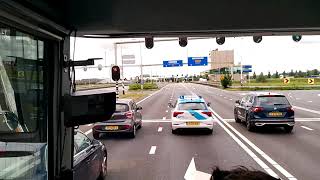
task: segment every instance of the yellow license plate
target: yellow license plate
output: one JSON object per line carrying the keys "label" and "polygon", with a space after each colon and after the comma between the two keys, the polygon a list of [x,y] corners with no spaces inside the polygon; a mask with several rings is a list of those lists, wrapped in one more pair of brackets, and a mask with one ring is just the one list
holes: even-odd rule
{"label": "yellow license plate", "polygon": [[186,125],[191,126],[196,126],[200,125],[200,122],[186,122]]}
{"label": "yellow license plate", "polygon": [[108,130],[118,130],[119,129],[118,126],[106,126],[105,129]]}
{"label": "yellow license plate", "polygon": [[282,113],[280,112],[271,112],[270,111],[269,116],[273,116],[277,117],[278,116],[282,116]]}

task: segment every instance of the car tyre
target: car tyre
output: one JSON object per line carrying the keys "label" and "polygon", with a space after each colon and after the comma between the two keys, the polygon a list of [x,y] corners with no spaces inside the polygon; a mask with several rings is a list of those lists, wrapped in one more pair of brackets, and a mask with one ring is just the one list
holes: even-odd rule
{"label": "car tyre", "polygon": [[247,116],[246,119],[246,126],[247,130],[251,132],[255,131],[255,127],[256,129],[255,125],[254,125],[250,122],[250,118],[249,120]]}
{"label": "car tyre", "polygon": [[141,121],[138,127],[138,129],[141,129],[142,127],[142,121]]}
{"label": "car tyre", "polygon": [[131,138],[135,138],[136,134],[136,125],[134,125],[133,128],[132,132],[129,133],[129,137]]}
{"label": "car tyre", "polygon": [[241,121],[238,116],[236,112],[234,115],[235,121],[237,123],[241,123]]}
{"label": "car tyre", "polygon": [[288,127],[284,127],[286,133],[291,133],[293,129],[293,126],[286,126]]}
{"label": "car tyre", "polygon": [[177,130],[172,129],[172,134],[177,134]]}
{"label": "car tyre", "polygon": [[100,139],[100,133],[93,130],[92,132],[94,139]]}
{"label": "car tyre", "polygon": [[209,129],[208,132],[208,134],[213,134],[213,129]]}
{"label": "car tyre", "polygon": [[104,180],[107,175],[107,153],[104,153],[104,156],[101,166],[100,174],[99,175],[98,180]]}

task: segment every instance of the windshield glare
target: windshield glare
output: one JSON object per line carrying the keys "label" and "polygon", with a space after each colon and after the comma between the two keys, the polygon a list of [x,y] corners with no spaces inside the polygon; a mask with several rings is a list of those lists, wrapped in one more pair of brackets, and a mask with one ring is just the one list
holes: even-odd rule
{"label": "windshield glare", "polygon": [[178,104],[178,110],[207,110],[207,108],[205,104],[205,103],[188,102],[189,103],[182,103]]}
{"label": "windshield glare", "polygon": [[289,103],[287,99],[285,98],[287,97],[281,96],[259,96],[257,99],[257,105],[260,106],[265,106],[282,105],[289,105]]}

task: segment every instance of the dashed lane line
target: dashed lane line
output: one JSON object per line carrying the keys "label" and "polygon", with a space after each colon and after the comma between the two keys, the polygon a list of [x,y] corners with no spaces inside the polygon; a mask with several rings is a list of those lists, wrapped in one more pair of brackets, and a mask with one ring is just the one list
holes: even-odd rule
{"label": "dashed lane line", "polygon": [[158,146],[151,146],[149,153],[151,155],[155,154],[157,147]]}
{"label": "dashed lane line", "polygon": [[310,109],[297,106],[293,106],[293,108],[306,111],[309,112],[317,114],[320,114],[320,111],[318,111]]}
{"label": "dashed lane line", "polygon": [[87,135],[91,133],[92,131],[92,129],[89,130],[84,133]]}
{"label": "dashed lane line", "polygon": [[158,132],[162,132],[163,128],[164,127],[158,127]]}
{"label": "dashed lane line", "polygon": [[166,117],[164,117],[161,119],[166,120]]}
{"label": "dashed lane line", "polygon": [[314,130],[306,126],[301,126],[301,127],[310,131],[312,131]]}

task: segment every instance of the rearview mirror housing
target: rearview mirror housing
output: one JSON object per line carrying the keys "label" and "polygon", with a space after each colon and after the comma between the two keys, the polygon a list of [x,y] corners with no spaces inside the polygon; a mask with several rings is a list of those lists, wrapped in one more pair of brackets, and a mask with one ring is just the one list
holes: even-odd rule
{"label": "rearview mirror housing", "polygon": [[90,91],[84,91],[82,92],[76,92],[71,95],[65,95],[64,100],[64,110],[66,119],[65,124],[68,127],[72,127],[81,125],[94,123],[104,121],[110,119],[112,115],[115,111],[116,101],[116,92],[107,93],[91,94]]}

